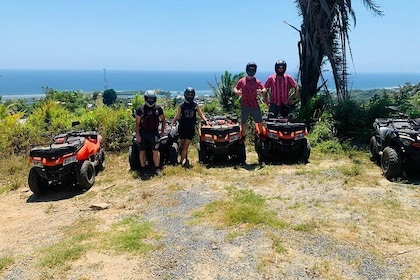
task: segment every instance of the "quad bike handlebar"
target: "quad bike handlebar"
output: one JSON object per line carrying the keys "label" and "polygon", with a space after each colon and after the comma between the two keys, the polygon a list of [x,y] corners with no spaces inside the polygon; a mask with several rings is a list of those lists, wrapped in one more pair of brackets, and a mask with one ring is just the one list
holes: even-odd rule
{"label": "quad bike handlebar", "polygon": [[390,117],[406,119],[409,117],[407,114],[400,112],[400,109],[396,106],[391,105],[389,106],[385,106],[385,108],[389,111],[389,115]]}
{"label": "quad bike handlebar", "polygon": [[221,124],[221,122],[226,123],[226,122],[234,124],[238,122],[238,118],[237,116],[233,114],[234,115],[221,115],[211,116],[207,118],[207,122],[203,120],[201,120],[201,125],[206,125],[206,124],[210,126]]}

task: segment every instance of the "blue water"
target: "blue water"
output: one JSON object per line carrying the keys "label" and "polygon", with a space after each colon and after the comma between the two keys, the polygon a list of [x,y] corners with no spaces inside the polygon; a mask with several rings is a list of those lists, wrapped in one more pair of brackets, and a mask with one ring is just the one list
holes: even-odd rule
{"label": "blue water", "polygon": [[[134,91],[152,89],[159,89],[164,91],[181,92],[188,86],[194,87],[199,95],[211,94],[211,90],[209,84],[216,85],[216,77],[219,82],[223,72],[195,71],[196,72],[174,71],[137,71],[105,70],[101,69],[95,70],[20,70],[0,69],[0,95],[3,99],[14,98],[18,98],[39,97],[44,96],[44,86],[58,90],[79,90],[86,93],[97,91],[102,91],[106,88],[118,91]],[[412,84],[416,84],[420,82],[420,73],[358,73],[349,76],[349,89],[358,89],[363,90],[379,88],[389,88],[401,86],[408,82]],[[263,83],[271,72],[258,72],[257,76]],[[327,75],[329,89],[334,89],[332,77]]]}

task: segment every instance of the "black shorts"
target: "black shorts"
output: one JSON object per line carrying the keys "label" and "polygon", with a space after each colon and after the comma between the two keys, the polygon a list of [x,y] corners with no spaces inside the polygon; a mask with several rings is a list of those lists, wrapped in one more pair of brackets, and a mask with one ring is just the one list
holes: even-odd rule
{"label": "black shorts", "polygon": [[140,131],[141,141],[138,146],[139,146],[139,150],[158,150],[159,148],[159,144],[158,142],[159,136],[158,132],[156,132]]}
{"label": "black shorts", "polygon": [[280,106],[273,103],[272,102],[269,106],[269,117],[276,118],[278,118],[279,112],[282,118],[283,117],[287,117],[289,114],[291,110],[290,106],[287,104],[281,104]]}
{"label": "black shorts", "polygon": [[195,128],[186,128],[180,127],[179,130],[179,138],[182,139],[187,139],[192,140],[195,134]]}

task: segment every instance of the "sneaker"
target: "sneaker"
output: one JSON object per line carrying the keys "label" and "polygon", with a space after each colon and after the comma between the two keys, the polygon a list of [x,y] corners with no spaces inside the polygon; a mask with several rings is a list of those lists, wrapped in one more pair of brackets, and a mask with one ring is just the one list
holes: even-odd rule
{"label": "sneaker", "polygon": [[139,175],[142,179],[143,178],[146,176],[146,172],[144,167],[142,167],[139,171]]}
{"label": "sneaker", "polygon": [[183,168],[190,168],[190,164],[188,159],[186,159],[182,165]]}
{"label": "sneaker", "polygon": [[162,173],[161,169],[157,168],[156,167],[155,173],[157,176],[161,176],[162,174]]}

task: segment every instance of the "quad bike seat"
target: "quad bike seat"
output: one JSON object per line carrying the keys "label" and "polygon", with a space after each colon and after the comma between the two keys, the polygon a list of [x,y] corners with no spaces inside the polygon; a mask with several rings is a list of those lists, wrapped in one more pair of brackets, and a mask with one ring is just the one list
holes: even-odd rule
{"label": "quad bike seat", "polygon": [[376,123],[380,126],[387,126],[389,124],[390,120],[390,118],[377,118],[375,119],[375,123]]}
{"label": "quad bike seat", "polygon": [[73,153],[77,151],[83,146],[85,142],[85,138],[83,137],[72,137],[67,139],[68,140],[64,143],[53,143],[48,147],[36,147],[31,149],[30,152],[30,156],[32,157],[53,158],[57,158],[63,156],[67,154]]}
{"label": "quad bike seat", "polygon": [[269,130],[272,130],[286,132],[291,132],[301,130],[305,130],[306,126],[304,123],[288,123],[278,122],[274,122],[268,121],[270,122],[266,122],[266,125]]}
{"label": "quad bike seat", "polygon": [[215,126],[210,127],[206,126],[202,126],[201,128],[201,132],[202,134],[219,135],[226,135],[230,133],[240,132],[240,126],[238,125],[230,125],[218,124]]}
{"label": "quad bike seat", "polygon": [[393,123],[393,127],[396,129],[403,130],[410,129],[412,128],[411,124],[407,121],[406,120],[404,121],[394,121]]}
{"label": "quad bike seat", "polygon": [[420,128],[420,118],[414,118],[416,119],[412,119],[412,121],[414,125],[416,130]]}

